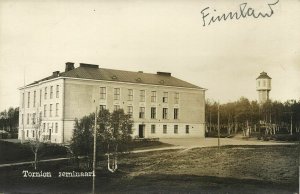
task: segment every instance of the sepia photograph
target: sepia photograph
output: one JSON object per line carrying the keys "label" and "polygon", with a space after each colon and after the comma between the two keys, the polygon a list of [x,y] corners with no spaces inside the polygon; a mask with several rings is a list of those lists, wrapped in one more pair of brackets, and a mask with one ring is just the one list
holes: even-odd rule
{"label": "sepia photograph", "polygon": [[137,0],[112,1],[106,0],[44,0],[0,0],[0,193],[38,194],[42,193],[57,194],[138,193],[238,193],[300,194],[300,0],[294,0]]}

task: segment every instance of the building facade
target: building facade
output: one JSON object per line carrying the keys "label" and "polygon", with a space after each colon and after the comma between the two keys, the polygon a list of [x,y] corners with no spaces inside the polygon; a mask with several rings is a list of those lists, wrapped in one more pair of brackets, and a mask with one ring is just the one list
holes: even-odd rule
{"label": "building facade", "polygon": [[269,94],[271,90],[271,79],[266,72],[262,72],[257,78],[256,81],[256,89],[258,93],[258,102],[261,104],[265,103],[268,99],[269,101]]}
{"label": "building facade", "polygon": [[20,108],[19,139],[25,140],[36,137],[34,128],[37,118],[41,118],[41,135],[45,139],[54,143],[68,143],[72,137],[75,118],[79,119],[95,111],[98,106],[98,110],[107,109],[111,111],[118,109],[124,109],[125,113],[131,114],[134,122],[133,131],[133,137],[146,138],[158,137],[159,138],[177,138],[204,137],[205,131],[205,89],[199,87],[176,78],[165,72],[158,72],[154,74],[107,69],[99,68],[98,65],[94,65],[81,63],[79,67],[74,68],[74,63],[66,63],[66,71],[61,73],[57,71],[50,76],[21,88],[20,89]]}

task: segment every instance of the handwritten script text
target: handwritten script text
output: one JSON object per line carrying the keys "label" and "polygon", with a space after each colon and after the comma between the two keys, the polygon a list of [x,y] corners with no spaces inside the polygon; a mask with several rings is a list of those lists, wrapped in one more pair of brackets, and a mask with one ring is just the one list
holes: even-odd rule
{"label": "handwritten script text", "polygon": [[248,6],[248,3],[243,3],[239,5],[239,11],[225,13],[216,16],[212,14],[217,11],[214,8],[213,10],[209,7],[204,8],[201,12],[203,21],[203,26],[207,26],[215,22],[225,21],[229,19],[231,20],[234,19],[238,20],[241,18],[252,17],[256,19],[259,18],[271,17],[274,13],[272,6],[275,6],[278,2],[279,4],[279,0],[275,1],[277,2],[272,3],[268,3],[268,11],[264,13],[262,13],[257,11],[253,8]]}

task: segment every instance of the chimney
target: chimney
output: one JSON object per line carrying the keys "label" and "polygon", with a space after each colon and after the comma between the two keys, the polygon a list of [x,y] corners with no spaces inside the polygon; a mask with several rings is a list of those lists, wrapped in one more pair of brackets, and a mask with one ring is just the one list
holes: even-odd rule
{"label": "chimney", "polygon": [[97,68],[98,70],[99,66],[99,65],[90,64],[84,63],[80,63],[80,67],[93,68]]}
{"label": "chimney", "polygon": [[67,62],[65,68],[65,72],[69,71],[74,69],[74,63],[72,62]]}
{"label": "chimney", "polygon": [[60,72],[61,71],[54,71],[53,73],[53,77],[58,77]]}
{"label": "chimney", "polygon": [[167,72],[157,72],[157,75],[170,76],[171,76],[171,73]]}

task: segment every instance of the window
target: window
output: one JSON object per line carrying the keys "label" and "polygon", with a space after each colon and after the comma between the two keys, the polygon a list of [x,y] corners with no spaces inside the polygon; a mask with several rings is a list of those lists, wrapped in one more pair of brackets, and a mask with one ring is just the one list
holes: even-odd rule
{"label": "window", "polygon": [[140,102],[145,102],[145,90],[140,90]]}
{"label": "window", "polygon": [[59,103],[56,103],[56,105],[55,116],[58,116],[59,107]]}
{"label": "window", "polygon": [[27,124],[29,124],[29,113],[27,113]]}
{"label": "window", "polygon": [[151,91],[151,102],[156,102],[156,91]]}
{"label": "window", "polygon": [[32,130],[32,137],[34,138],[35,137],[35,133],[34,132],[36,131]]}
{"label": "window", "polygon": [[[51,134],[53,131],[52,132],[52,127],[50,125],[51,123],[47,123],[48,127],[48,132],[51,136]],[[49,139],[50,141],[50,137],[49,135]],[[52,124],[52,125],[53,125],[54,124]]]}
{"label": "window", "polygon": [[106,87],[100,87],[100,99],[105,100],[106,98]]}
{"label": "window", "polygon": [[258,81],[258,86],[260,86],[260,81]]}
{"label": "window", "polygon": [[53,86],[50,86],[50,99],[54,98],[53,97]]}
{"label": "window", "polygon": [[21,124],[25,123],[24,122],[24,114],[22,114],[21,117]]}
{"label": "window", "polygon": [[140,107],[139,116],[139,118],[144,118],[145,116],[145,107]]}
{"label": "window", "polygon": [[174,108],[174,119],[178,119],[179,108],[178,110],[178,108]]}
{"label": "window", "polygon": [[30,92],[28,92],[28,102],[27,106],[29,109],[30,105]]}
{"label": "window", "polygon": [[26,137],[30,136],[29,135],[29,130],[26,130]]}
{"label": "window", "polygon": [[168,119],[168,108],[163,108],[163,119]]}
{"label": "window", "polygon": [[47,87],[45,87],[44,95],[44,99],[47,99]]}
{"label": "window", "polygon": [[133,99],[133,89],[128,89],[128,101],[132,101]]}
{"label": "window", "polygon": [[46,123],[43,123],[43,132],[45,132],[46,127]]}
{"label": "window", "polygon": [[263,84],[264,88],[266,85],[266,81],[264,79]]}
{"label": "window", "polygon": [[22,93],[22,108],[24,108],[24,103],[25,97],[24,93]]}
{"label": "window", "polygon": [[33,107],[35,107],[36,101],[36,91],[34,91],[33,103]]}
{"label": "window", "polygon": [[168,92],[164,92],[163,95],[163,103],[167,103],[168,101]]}
{"label": "window", "polygon": [[163,125],[163,133],[166,134],[167,132],[167,125]]}
{"label": "window", "polygon": [[40,90],[40,94],[39,105],[41,108],[41,104],[42,94],[42,90]]}
{"label": "window", "polygon": [[114,88],[114,100],[119,100],[120,98],[120,88]]}
{"label": "window", "polygon": [[174,98],[174,104],[178,104],[179,102],[179,94],[180,93],[176,92]]}
{"label": "window", "polygon": [[151,107],[151,119],[155,119],[156,117],[156,107]]}
{"label": "window", "polygon": [[54,105],[50,104],[50,106],[49,117],[52,117],[52,106]]}
{"label": "window", "polygon": [[55,133],[58,133],[58,123],[55,123]]}
{"label": "window", "polygon": [[56,85],[56,98],[59,98],[59,85]]}
{"label": "window", "polygon": [[178,125],[174,125],[174,134],[178,134]]}
{"label": "window", "polygon": [[36,113],[33,113],[32,116],[32,124],[36,124]]}
{"label": "window", "polygon": [[128,106],[127,109],[128,114],[130,117],[131,118],[133,114],[133,107],[132,106]]}
{"label": "window", "polygon": [[155,125],[151,125],[151,133],[154,134],[156,129],[156,126]]}
{"label": "window", "polygon": [[189,134],[189,125],[186,125],[186,134]]}
{"label": "window", "polygon": [[46,117],[47,107],[48,106],[44,105],[44,117]]}
{"label": "window", "polygon": [[100,111],[102,111],[106,109],[106,105],[100,105]]}
{"label": "window", "polygon": [[38,117],[39,121],[39,123],[42,119],[42,112],[40,110],[39,119]]}
{"label": "window", "polygon": [[116,111],[120,109],[120,105],[114,105],[114,111]]}

